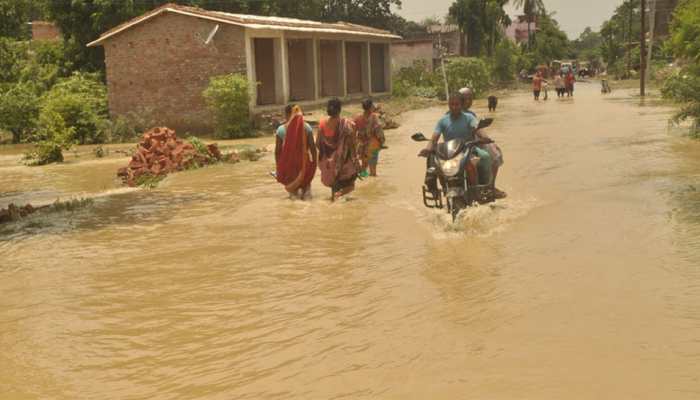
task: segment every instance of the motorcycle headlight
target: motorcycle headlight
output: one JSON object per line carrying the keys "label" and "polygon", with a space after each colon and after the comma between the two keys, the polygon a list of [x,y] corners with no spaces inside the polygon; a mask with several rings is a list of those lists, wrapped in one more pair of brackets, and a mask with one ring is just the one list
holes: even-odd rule
{"label": "motorcycle headlight", "polygon": [[442,171],[445,175],[446,176],[456,176],[459,171],[460,164],[459,159],[451,159],[453,160],[442,161],[440,165]]}

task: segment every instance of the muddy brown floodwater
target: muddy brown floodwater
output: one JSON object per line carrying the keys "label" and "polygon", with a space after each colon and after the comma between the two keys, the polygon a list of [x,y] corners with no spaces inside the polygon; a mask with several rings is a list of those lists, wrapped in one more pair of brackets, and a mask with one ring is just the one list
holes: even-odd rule
{"label": "muddy brown floodwater", "polygon": [[581,83],[574,99],[534,103],[524,92],[501,100],[490,135],[499,141],[507,159],[498,184],[511,195],[493,206],[467,210],[454,226],[447,215],[423,208],[419,193],[425,163],[416,156],[421,146],[408,139],[416,131],[430,132],[444,109],[433,108],[404,115],[402,128],[388,132],[389,150],[381,153],[380,177],[362,182],[350,200],[331,204],[317,176],[312,202],[290,201],[267,173],[273,166],[271,155],[258,162],[215,166],[170,176],[155,190],[120,190],[113,174],[125,159],[87,160],[39,168],[17,167],[16,149],[0,153],[0,208],[12,202],[83,195],[96,196],[93,207],[70,214],[55,214],[5,229],[0,238],[0,399],[700,399],[700,143],[686,138],[666,122],[673,109],[653,100],[642,100],[623,90],[602,98],[596,85]]}

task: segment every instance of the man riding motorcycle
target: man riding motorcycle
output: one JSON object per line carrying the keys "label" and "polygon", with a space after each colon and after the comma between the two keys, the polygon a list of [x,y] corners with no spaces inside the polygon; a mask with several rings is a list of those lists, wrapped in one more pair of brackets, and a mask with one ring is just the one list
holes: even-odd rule
{"label": "man riding motorcycle", "polygon": [[[478,122],[477,118],[470,113],[463,112],[464,104],[464,96],[459,93],[453,93],[449,99],[449,113],[442,117],[438,122],[433,135],[426,148],[421,151],[418,155],[425,157],[432,153],[442,135],[444,141],[448,141],[454,139],[462,139],[466,141],[472,141],[479,137]],[[473,185],[489,185],[493,183],[492,172],[493,160],[489,152],[479,148],[474,149],[476,159],[476,170],[469,174],[469,179]],[[436,177],[434,175],[426,174],[425,185],[432,194],[437,196],[438,190]],[[468,170],[474,165],[473,164],[465,166]]]}

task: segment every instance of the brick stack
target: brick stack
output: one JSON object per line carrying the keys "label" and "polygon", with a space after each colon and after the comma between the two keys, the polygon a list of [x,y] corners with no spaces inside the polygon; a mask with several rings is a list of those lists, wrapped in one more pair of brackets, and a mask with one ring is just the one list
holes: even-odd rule
{"label": "brick stack", "polygon": [[216,144],[207,145],[205,149],[198,150],[190,143],[178,139],[174,131],[165,127],[156,127],[145,133],[142,140],[138,145],[136,151],[127,167],[121,168],[117,171],[117,176],[130,186],[136,186],[138,178],[145,175],[152,176],[163,176],[173,172],[180,171],[191,167],[200,166],[223,160],[222,155]]}

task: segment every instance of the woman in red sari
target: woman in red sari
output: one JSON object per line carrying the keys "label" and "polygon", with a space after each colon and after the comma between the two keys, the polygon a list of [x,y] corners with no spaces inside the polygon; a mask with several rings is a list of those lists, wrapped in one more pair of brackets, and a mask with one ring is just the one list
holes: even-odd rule
{"label": "woman in red sari", "polygon": [[353,191],[355,181],[360,170],[355,136],[355,125],[351,120],[340,117],[341,109],[340,99],[334,98],[328,101],[327,108],[328,118],[322,119],[319,124],[319,131],[317,143],[319,151],[319,165],[323,184],[332,189],[331,201]]}
{"label": "woman in red sari", "polygon": [[309,134],[310,127],[304,122],[303,113],[298,106],[293,106],[290,113],[287,108],[287,122],[277,130],[276,160],[277,168],[276,175],[277,181],[283,184],[289,194],[303,199],[309,192],[311,182],[314,178],[316,167],[316,149],[312,134]]}

